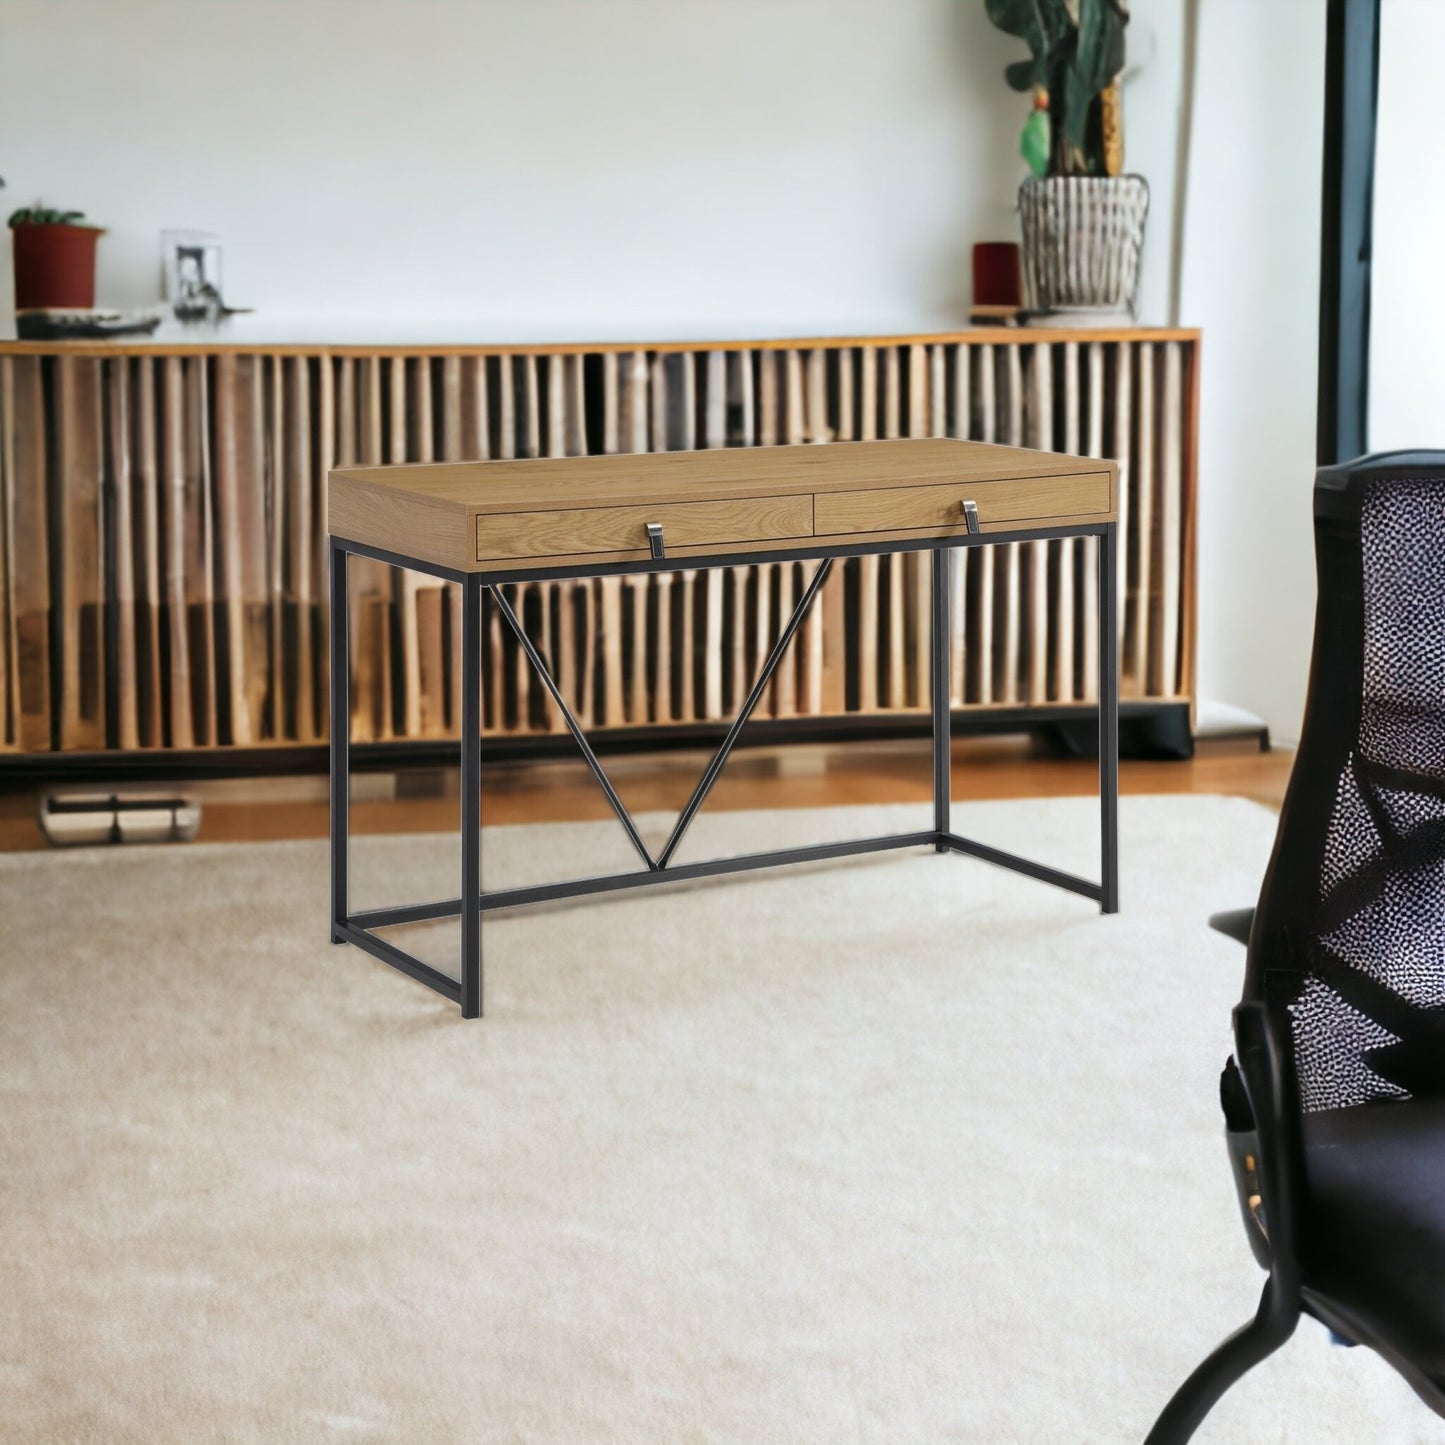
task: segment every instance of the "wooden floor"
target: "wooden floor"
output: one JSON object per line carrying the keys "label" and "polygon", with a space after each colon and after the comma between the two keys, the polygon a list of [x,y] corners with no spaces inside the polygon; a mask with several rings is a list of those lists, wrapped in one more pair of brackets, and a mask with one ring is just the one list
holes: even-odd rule
{"label": "wooden floor", "polygon": [[[707,801],[708,809],[731,810],[921,801],[931,796],[931,770],[927,744],[890,742],[762,749],[734,754]],[[182,791],[202,803],[201,841],[244,841],[325,837],[329,828],[324,779],[279,779],[187,784]],[[1025,738],[961,739],[954,744],[952,794],[959,801],[1091,794],[1098,788],[1096,763],[1045,755]],[[1207,744],[1188,762],[1123,762],[1120,789],[1127,794],[1213,793],[1243,796],[1278,809],[1294,756],[1290,751],[1211,751]],[[610,817],[610,806],[581,761],[497,765],[484,769],[483,818],[489,824]],[[355,779],[351,825],[356,833],[450,831],[458,824],[455,771]],[[668,752],[606,759],[604,765],[630,811],[676,810],[683,806],[708,758],[708,753]],[[37,794],[0,795],[0,852],[46,846],[37,821]],[[130,790],[152,795],[161,789]]]}

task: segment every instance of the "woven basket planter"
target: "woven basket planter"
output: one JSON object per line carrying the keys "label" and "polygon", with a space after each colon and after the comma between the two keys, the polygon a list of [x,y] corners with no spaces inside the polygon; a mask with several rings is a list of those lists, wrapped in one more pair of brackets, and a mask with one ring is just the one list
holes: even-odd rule
{"label": "woven basket planter", "polygon": [[1035,312],[1099,313],[1100,319],[1135,314],[1139,264],[1149,200],[1148,184],[1141,176],[1029,178],[1018,191],[1026,307]]}

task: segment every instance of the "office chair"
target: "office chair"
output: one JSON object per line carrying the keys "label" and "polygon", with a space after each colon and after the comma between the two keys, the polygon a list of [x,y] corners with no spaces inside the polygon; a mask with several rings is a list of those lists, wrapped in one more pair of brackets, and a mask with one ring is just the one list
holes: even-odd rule
{"label": "office chair", "polygon": [[1342,1342],[1370,1346],[1397,1369],[1431,1408],[1445,1416],[1445,451],[1375,455],[1318,472],[1314,495],[1318,601],[1306,714],[1271,859],[1254,915],[1219,915],[1214,924],[1248,943],[1244,994],[1234,1014],[1235,1052],[1220,1081],[1228,1142],[1246,1233],[1267,1279],[1255,1318],[1218,1347],[1179,1389],[1147,1437],[1147,1445],[1183,1445],[1231,1384],[1289,1339],[1303,1311],[1324,1323]]}

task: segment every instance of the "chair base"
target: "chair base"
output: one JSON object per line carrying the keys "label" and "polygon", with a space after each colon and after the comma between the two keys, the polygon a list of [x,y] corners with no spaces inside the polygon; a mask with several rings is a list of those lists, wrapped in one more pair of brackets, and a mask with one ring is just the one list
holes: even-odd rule
{"label": "chair base", "polygon": [[1241,1377],[1283,1345],[1294,1332],[1300,1313],[1300,1299],[1285,1297],[1274,1278],[1266,1282],[1255,1318],[1226,1339],[1188,1378],[1171,1399],[1147,1437],[1144,1445],[1186,1445],[1215,1404]]}
{"label": "chair base", "polygon": [[1267,1281],[1255,1319],[1225,1340],[1188,1378],[1172,1398],[1146,1438],[1145,1445],[1186,1445],[1220,1398],[1251,1369],[1281,1347],[1292,1334],[1301,1312],[1307,1313],[1328,1328],[1337,1339],[1371,1347],[1404,1378],[1420,1399],[1436,1413],[1445,1418],[1445,1384],[1429,1375],[1393,1349],[1371,1338],[1370,1332],[1337,1306],[1305,1288],[1296,1302],[1278,1302],[1273,1298],[1274,1280]]}

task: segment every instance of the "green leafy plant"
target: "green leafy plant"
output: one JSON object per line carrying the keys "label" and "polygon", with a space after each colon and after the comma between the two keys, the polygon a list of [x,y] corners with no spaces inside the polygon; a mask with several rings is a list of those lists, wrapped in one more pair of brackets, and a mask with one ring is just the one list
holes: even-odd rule
{"label": "green leafy plant", "polygon": [[1006,81],[1015,91],[1034,94],[1034,108],[1024,128],[1019,149],[1036,175],[1107,175],[1119,172],[1122,156],[1116,83],[1126,60],[1124,32],[1129,18],[1125,0],[984,0],[988,16],[998,28],[1027,42],[1031,57],[1011,63],[1005,70]]}
{"label": "green leafy plant", "polygon": [[44,207],[38,200],[34,206],[21,208],[11,213],[8,219],[8,226],[13,227],[20,225],[74,225],[84,220],[84,212],[69,210],[63,211]]}

